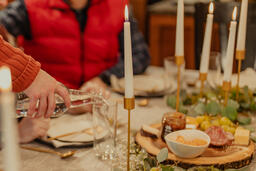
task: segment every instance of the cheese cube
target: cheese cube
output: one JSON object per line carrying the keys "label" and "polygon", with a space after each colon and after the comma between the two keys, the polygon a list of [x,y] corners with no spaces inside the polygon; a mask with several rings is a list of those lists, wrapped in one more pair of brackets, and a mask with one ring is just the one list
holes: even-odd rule
{"label": "cheese cube", "polygon": [[197,122],[196,118],[190,116],[186,116],[186,129],[196,129],[197,128],[199,124]]}
{"label": "cheese cube", "polygon": [[246,147],[249,143],[250,131],[241,127],[238,127],[235,132],[234,144],[241,145],[246,145]]}

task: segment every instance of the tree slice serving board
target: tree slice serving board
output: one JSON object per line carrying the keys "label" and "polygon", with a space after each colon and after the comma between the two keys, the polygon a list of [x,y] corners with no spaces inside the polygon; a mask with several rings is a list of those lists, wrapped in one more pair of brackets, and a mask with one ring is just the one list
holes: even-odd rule
{"label": "tree slice serving board", "polygon": [[[168,159],[165,164],[177,164],[177,165],[186,169],[195,166],[214,166],[221,169],[236,168],[240,168],[250,164],[251,161],[253,157],[254,151],[254,144],[251,140],[249,146],[242,146],[234,145],[230,146],[225,149],[223,149],[207,148],[206,150],[201,156],[191,159],[180,158],[176,156],[169,150]],[[148,137],[142,135],[140,131],[136,135],[136,142],[150,154],[155,156],[159,153],[162,148],[167,147],[167,145],[159,138],[155,139]],[[150,126],[156,128],[160,128],[161,124],[155,124]]]}

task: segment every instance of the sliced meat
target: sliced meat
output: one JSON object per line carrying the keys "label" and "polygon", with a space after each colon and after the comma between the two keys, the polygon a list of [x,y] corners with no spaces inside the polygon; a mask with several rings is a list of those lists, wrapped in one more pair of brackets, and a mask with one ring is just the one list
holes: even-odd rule
{"label": "sliced meat", "polygon": [[231,145],[233,140],[233,135],[225,132],[220,126],[213,126],[209,128],[205,131],[209,136],[211,140],[210,144],[214,146],[220,146]]}
{"label": "sliced meat", "polygon": [[233,134],[229,132],[225,132],[228,139],[228,141],[227,145],[232,145],[232,143],[234,139],[234,138]]}
{"label": "sliced meat", "polygon": [[234,138],[233,134],[229,132],[225,132],[228,139],[232,141],[234,140]]}

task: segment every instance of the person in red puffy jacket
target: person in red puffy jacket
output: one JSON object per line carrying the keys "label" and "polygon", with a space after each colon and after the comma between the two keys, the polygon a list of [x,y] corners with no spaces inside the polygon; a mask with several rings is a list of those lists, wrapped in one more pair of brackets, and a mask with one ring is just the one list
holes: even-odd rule
{"label": "person in red puffy jacket", "polygon": [[[19,45],[23,47],[25,52],[33,57],[41,63],[41,67],[60,82],[64,83],[68,88],[84,89],[90,85],[104,90],[110,82],[110,75],[115,75],[118,77],[124,77],[124,50],[123,43],[124,2],[120,0],[33,0],[16,0],[8,5],[5,9],[0,12],[0,23],[13,35],[19,38]],[[148,51],[147,46],[142,35],[138,30],[136,22],[134,18],[130,16],[132,41],[134,74],[139,74],[144,72],[150,61],[150,57]]]}

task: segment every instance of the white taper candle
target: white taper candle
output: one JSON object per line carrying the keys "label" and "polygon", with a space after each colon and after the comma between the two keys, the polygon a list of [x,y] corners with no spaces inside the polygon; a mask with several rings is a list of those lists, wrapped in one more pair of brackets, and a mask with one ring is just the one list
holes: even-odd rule
{"label": "white taper candle", "polygon": [[225,67],[224,72],[224,81],[231,81],[232,71],[233,67],[234,49],[235,45],[236,31],[237,22],[235,21],[236,19],[237,11],[237,7],[235,7],[233,11],[232,18],[233,19],[230,23],[230,29],[228,43],[226,55]]}
{"label": "white taper candle", "polygon": [[175,56],[184,56],[184,0],[178,0],[177,12],[177,16],[176,31],[176,35],[175,52]]}
{"label": "white taper candle", "polygon": [[209,60],[211,45],[212,30],[213,20],[213,3],[211,2],[209,6],[209,14],[207,15],[206,26],[205,30],[203,46],[202,51],[200,66],[200,73],[206,73],[208,72],[209,64]]}
{"label": "white taper candle", "polygon": [[245,50],[246,33],[247,20],[248,6],[248,0],[242,0],[241,8],[240,13],[240,17],[238,30],[237,45],[236,50],[242,51]]}
{"label": "white taper candle", "polygon": [[134,97],[133,82],[133,71],[132,54],[131,39],[130,26],[128,10],[127,4],[125,7],[125,14],[124,31],[124,49],[125,61],[124,59],[125,65],[125,98],[132,98]]}
{"label": "white taper candle", "polygon": [[9,68],[4,66],[0,68],[0,93],[1,91],[0,98],[0,108],[1,124],[2,136],[3,152],[3,156],[4,170],[7,171],[20,171],[20,156],[18,142],[18,137],[16,120],[15,103],[15,97],[14,93],[11,92],[11,75],[10,70]]}

